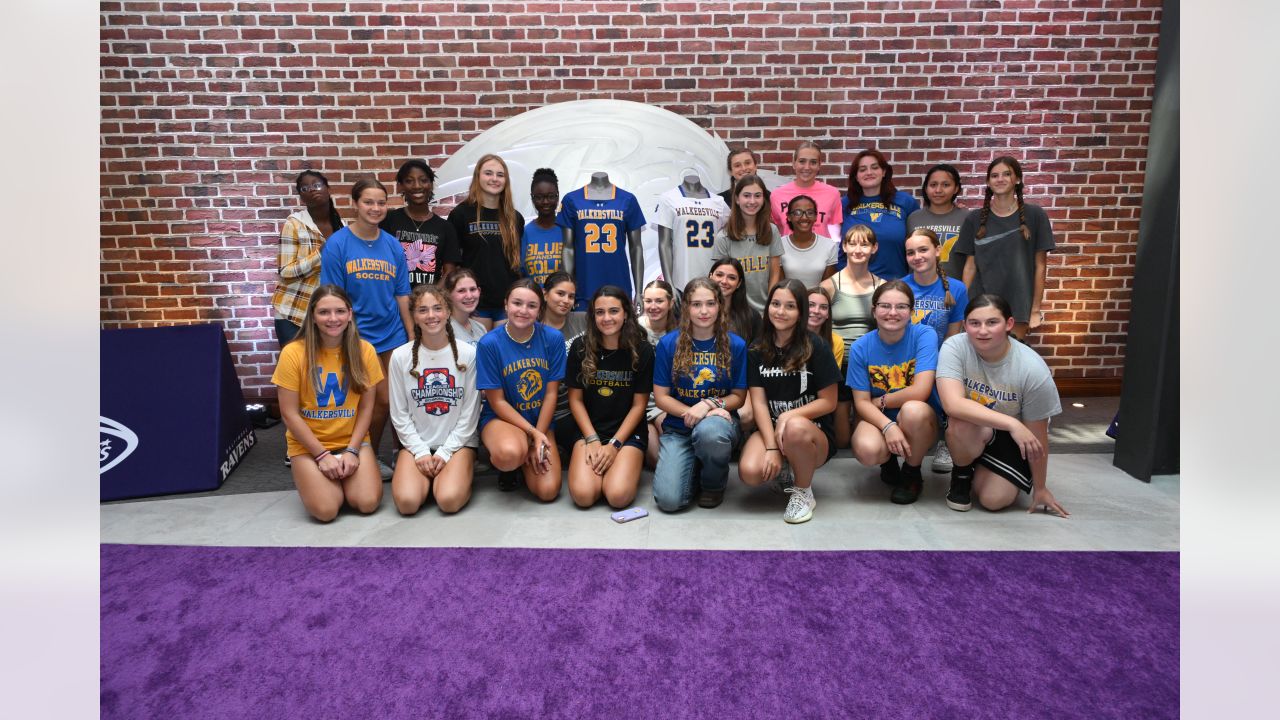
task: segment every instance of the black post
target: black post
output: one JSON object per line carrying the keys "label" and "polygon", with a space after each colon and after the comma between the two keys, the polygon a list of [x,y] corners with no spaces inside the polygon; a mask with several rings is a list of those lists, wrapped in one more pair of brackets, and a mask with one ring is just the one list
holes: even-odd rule
{"label": "black post", "polygon": [[1119,425],[1113,464],[1136,478],[1149,482],[1153,474],[1177,473],[1179,468],[1179,126],[1179,5],[1177,0],[1166,0],[1162,10],[1155,84],[1136,264],[1133,283],[1124,375],[1119,413]]}

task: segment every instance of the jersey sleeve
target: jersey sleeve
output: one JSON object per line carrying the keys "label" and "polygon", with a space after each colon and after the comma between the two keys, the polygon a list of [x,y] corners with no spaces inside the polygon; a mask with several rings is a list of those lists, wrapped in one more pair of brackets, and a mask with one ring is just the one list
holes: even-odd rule
{"label": "jersey sleeve", "polygon": [[981,211],[975,209],[968,214],[962,222],[958,236],[952,248],[952,253],[958,253],[969,256],[975,255],[975,242],[979,219]]}
{"label": "jersey sleeve", "polygon": [[727,230],[723,228],[715,233],[711,254],[712,262],[729,257],[729,240]]}
{"label": "jersey sleeve", "polygon": [[624,220],[627,233],[644,227],[646,220],[641,207],[637,199],[634,195],[629,195],[626,207],[624,211]]}
{"label": "jersey sleeve", "polygon": [[753,348],[748,350],[747,373],[748,371],[748,387],[759,387],[763,385],[763,379],[760,370],[762,359],[758,352]]}
{"label": "jersey sleeve", "polygon": [[768,253],[770,257],[780,257],[784,254],[784,250],[782,240],[782,230],[775,224],[773,227],[773,233],[771,242],[768,248]]}
{"label": "jersey sleeve", "polygon": [[833,242],[828,239],[828,257],[826,263],[826,267],[835,266],[838,262],[838,251],[839,249],[836,242]]}
{"label": "jersey sleeve", "polygon": [[332,236],[321,250],[321,260],[320,285],[332,284],[345,289],[346,285],[342,257],[341,258],[340,242],[334,242]]}
{"label": "jersey sleeve", "polygon": [[653,221],[656,226],[674,230],[675,212],[667,195],[664,193],[658,196],[655,208],[655,216]]}
{"label": "jersey sleeve", "polygon": [[1037,208],[1038,212],[1034,213],[1034,219],[1030,226],[1035,245],[1035,251],[1050,251],[1056,249],[1056,244],[1051,224],[1046,212],[1041,208]]}
{"label": "jersey sleeve", "polygon": [[964,311],[968,304],[968,292],[966,287],[963,282],[956,278],[949,278],[949,283],[951,291],[955,304],[950,308],[947,318],[948,324],[959,322],[963,323],[964,317]]}
{"label": "jersey sleeve", "polygon": [[440,236],[438,248],[440,262],[455,264],[461,264],[461,252],[460,245],[456,231],[452,224],[445,221],[439,225]]}
{"label": "jersey sleeve", "polygon": [[1027,348],[1027,369],[1024,375],[1022,410],[1022,419],[1026,421],[1036,421],[1045,419],[1061,413],[1060,397],[1048,367],[1039,355]]}
{"label": "jersey sleeve", "polygon": [[563,229],[573,230],[575,226],[575,212],[573,208],[572,191],[564,195],[561,201],[561,208],[556,217],[556,225]]}
{"label": "jersey sleeve", "polygon": [[646,342],[638,349],[638,362],[636,371],[634,393],[647,395],[652,392],[654,359],[653,347]]}
{"label": "jersey sleeve", "polygon": [[[394,237],[384,231],[391,244],[397,251],[393,253],[396,272],[396,288],[394,293],[397,297],[410,295],[412,290],[409,278],[409,271],[406,256],[400,244],[396,241]],[[397,309],[395,315],[399,314]]]}

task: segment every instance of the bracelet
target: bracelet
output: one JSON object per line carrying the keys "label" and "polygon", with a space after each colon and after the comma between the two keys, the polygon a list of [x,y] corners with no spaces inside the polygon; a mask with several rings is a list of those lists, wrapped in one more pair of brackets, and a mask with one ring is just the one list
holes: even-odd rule
{"label": "bracelet", "polygon": [[313,460],[318,464],[324,458],[331,455],[330,451],[326,450],[318,455],[313,456]]}
{"label": "bracelet", "polygon": [[342,452],[351,454],[359,458],[359,451],[350,447],[346,447]]}
{"label": "bracelet", "polygon": [[775,448],[771,448],[765,447],[765,452],[771,451],[780,452],[779,448],[773,447]]}
{"label": "bracelet", "polygon": [[886,434],[888,429],[893,426],[898,424],[895,420],[891,420],[881,429],[882,435]]}
{"label": "bracelet", "polygon": [[592,442],[600,442],[600,438],[599,438],[598,434],[593,434],[584,438],[584,444],[589,444]]}

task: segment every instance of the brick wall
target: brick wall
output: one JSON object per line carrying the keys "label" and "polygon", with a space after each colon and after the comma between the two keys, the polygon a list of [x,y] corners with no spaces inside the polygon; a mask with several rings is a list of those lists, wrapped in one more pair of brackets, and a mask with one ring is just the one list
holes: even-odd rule
{"label": "brick wall", "polygon": [[579,3],[101,2],[101,317],[104,328],[212,322],[225,325],[247,397],[270,397],[275,348],[270,305],[279,225],[298,206],[291,180],[302,167],[317,166],[329,176],[340,211],[351,217],[344,186],[369,171],[390,183],[400,160],[418,155],[437,167],[468,140],[502,120],[547,104],[595,97],[645,102],[678,113],[727,140],[762,150],[765,167],[789,176],[790,150],[799,139],[816,139],[827,149],[824,179],[842,188],[852,155],[871,144],[890,155],[900,187],[915,191],[928,164],[946,161],[959,166],[967,186],[962,204],[977,206],[986,162],[1005,152],[1023,159],[1029,199],[1046,207],[1054,223],[1059,252],[1051,255],[1046,296],[1047,333],[1035,342],[1059,378],[1114,385],[1122,370],[1160,17],[1160,0],[905,1],[901,2],[583,2]]}

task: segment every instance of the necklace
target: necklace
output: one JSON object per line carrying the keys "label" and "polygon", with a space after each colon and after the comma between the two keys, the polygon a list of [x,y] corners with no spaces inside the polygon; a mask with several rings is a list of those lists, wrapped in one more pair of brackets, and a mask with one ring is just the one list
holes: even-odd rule
{"label": "necklace", "polygon": [[409,221],[415,228],[415,233],[420,233],[423,225],[431,219],[430,217],[420,222],[416,221],[409,213],[406,209],[405,216]]}
{"label": "necklace", "polygon": [[503,325],[504,330],[510,339],[517,344],[526,345],[531,342],[536,330],[536,327],[531,327],[530,333],[528,337],[522,340],[515,337],[510,333],[510,323],[508,322]]}

